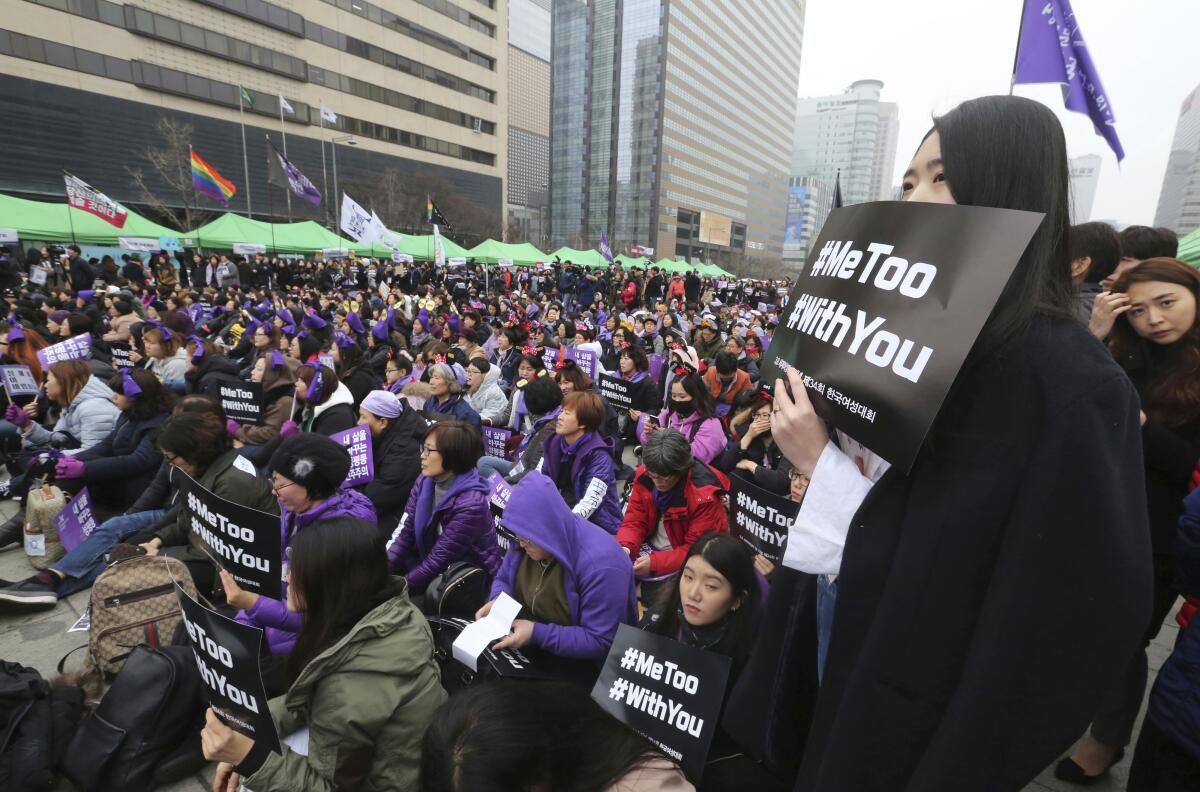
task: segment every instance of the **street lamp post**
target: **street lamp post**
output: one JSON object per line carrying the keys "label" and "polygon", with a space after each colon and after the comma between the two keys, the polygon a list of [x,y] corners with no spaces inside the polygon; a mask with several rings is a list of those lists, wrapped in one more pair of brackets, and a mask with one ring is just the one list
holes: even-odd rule
{"label": "street lamp post", "polygon": [[356,145],[357,143],[353,136],[341,136],[332,139],[332,155],[333,171],[335,187],[334,203],[335,209],[335,233],[340,233],[340,210],[341,198],[338,183],[337,158],[337,144],[342,143],[349,145]]}

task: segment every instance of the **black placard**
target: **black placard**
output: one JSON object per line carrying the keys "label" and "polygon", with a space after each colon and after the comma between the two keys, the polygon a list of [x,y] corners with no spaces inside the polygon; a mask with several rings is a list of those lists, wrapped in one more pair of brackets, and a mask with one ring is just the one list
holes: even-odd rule
{"label": "black placard", "polygon": [[628,625],[621,624],[591,696],[605,709],[656,744],[696,781],[701,777],[711,741],[717,728],[731,662],[728,657],[692,647],[664,637],[642,631]]}
{"label": "black placard", "polygon": [[632,409],[633,401],[629,383],[618,377],[607,373],[600,373],[597,379],[597,384],[599,392],[615,409],[626,410]]}
{"label": "black placard", "polygon": [[247,382],[238,383],[220,382],[209,382],[204,390],[220,402],[227,416],[240,424],[258,426],[263,425],[263,392],[261,383]]}
{"label": "black placard", "polygon": [[175,586],[187,635],[206,691],[209,704],[224,724],[257,742],[264,742],[272,751],[282,754],[279,736],[269,709],[260,666],[262,630],[242,624],[209,610],[194,600],[176,582]]}
{"label": "black placard", "polygon": [[137,364],[131,359],[131,347],[128,343],[120,342],[110,342],[109,346],[111,357],[113,367],[118,370],[123,369],[133,369]]}
{"label": "black placard", "polygon": [[729,499],[731,530],[736,537],[777,565],[782,563],[788,536],[788,527],[793,521],[800,507],[799,503],[767,491],[736,475],[730,477],[731,485]]}
{"label": "black placard", "polygon": [[827,401],[834,425],[899,468],[909,470],[944,399],[985,322],[1044,215],[1035,213],[967,206],[880,201],[838,209],[829,215],[799,276],[764,360],[763,382],[772,386],[783,370],[794,367],[803,373],[811,398]]}
{"label": "black placard", "polygon": [[182,472],[175,469],[173,475],[179,476],[179,488],[191,544],[204,552],[222,568],[228,570],[241,588],[276,600],[282,596],[282,556],[279,517],[222,499]]}

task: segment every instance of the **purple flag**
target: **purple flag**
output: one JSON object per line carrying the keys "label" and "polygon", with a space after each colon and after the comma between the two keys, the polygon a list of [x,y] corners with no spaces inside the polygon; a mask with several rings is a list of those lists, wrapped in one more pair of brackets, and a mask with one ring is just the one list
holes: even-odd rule
{"label": "purple flag", "polygon": [[1104,138],[1120,162],[1125,155],[1115,128],[1115,116],[1085,42],[1069,0],[1024,0],[1024,9],[1018,46],[1018,57],[1013,79],[1015,84],[1061,83],[1065,108],[1089,115],[1098,134]]}
{"label": "purple flag", "polygon": [[308,178],[275,148],[268,136],[267,141],[270,148],[268,155],[268,163],[269,181],[282,186],[286,184],[296,195],[312,204],[317,205],[321,203],[322,195]]}
{"label": "purple flag", "polygon": [[602,231],[599,246],[599,251],[604,258],[611,264],[615,261],[607,237],[606,232]]}
{"label": "purple flag", "polygon": [[368,427],[364,425],[358,425],[342,432],[332,434],[330,438],[342,444],[350,452],[351,460],[350,469],[342,487],[347,488],[367,483],[373,480],[374,469],[371,434]]}

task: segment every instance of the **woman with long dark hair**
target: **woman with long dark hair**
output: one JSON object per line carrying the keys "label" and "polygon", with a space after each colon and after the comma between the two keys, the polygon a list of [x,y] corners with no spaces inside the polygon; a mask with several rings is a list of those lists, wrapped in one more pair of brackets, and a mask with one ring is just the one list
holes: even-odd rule
{"label": "woman with long dark hair", "polygon": [[308,730],[308,754],[298,753],[285,744],[281,755],[226,726],[210,709],[201,738],[205,757],[219,762],[214,789],[237,789],[239,780],[258,792],[349,789],[416,789],[418,782],[422,739],[438,707],[446,700],[433,654],[433,643],[427,621],[408,599],[403,580],[389,577],[384,549],[374,524],[347,516],[317,522],[294,538],[288,569],[287,609],[303,617],[303,626],[286,666],[291,684],[281,706],[272,710],[282,734]]}
{"label": "woman with long dark hair", "polygon": [[[1113,293],[1127,296],[1127,307],[1116,319],[1108,344],[1114,357],[1129,376],[1141,397],[1142,443],[1145,465],[1144,476],[1154,568],[1154,598],[1149,627],[1144,639],[1146,645],[1156,637],[1167,614],[1180,593],[1176,586],[1177,560],[1174,548],[1178,525],[1195,462],[1200,456],[1200,323],[1196,323],[1200,292],[1200,273],[1179,259],[1151,258],[1124,273],[1113,285]],[[1148,670],[1146,654],[1141,650],[1132,657],[1124,676],[1112,685],[1094,716],[1090,733],[1072,755],[1058,764],[1055,775],[1064,781],[1085,782],[1101,776],[1124,756],[1144,694]]]}
{"label": "woman with long dark hair", "polygon": [[694,456],[705,464],[712,462],[724,447],[726,440],[722,423],[716,411],[715,403],[710,389],[700,375],[682,366],[675,370],[675,375],[670,384],[667,402],[658,416],[646,416],[641,423],[640,437],[644,444],[653,433],[665,428],[676,429],[682,433],[692,446]]}
{"label": "woman with long dark hair", "polygon": [[[905,173],[903,200],[1033,211],[1045,215],[975,343],[910,471],[896,469],[840,431],[832,438],[794,369],[776,385],[772,435],[794,467],[810,477],[809,491],[789,532],[785,565],[813,574],[838,574],[838,597],[829,650],[796,789],[1020,789],[1075,740],[1140,645],[1150,614],[1151,575],[1137,394],[1125,374],[1074,318],[1067,250],[1069,184],[1065,141],[1052,110],[1018,96],[969,100],[936,120]],[[763,662],[764,681],[814,667],[812,647],[776,666]],[[760,707],[732,715],[743,723],[762,723]],[[799,625],[803,609],[791,609],[786,621]],[[814,587],[797,586],[800,597]]]}
{"label": "woman with long dark hair", "polygon": [[603,710],[586,692],[567,682],[501,680],[484,685],[471,687],[454,696],[437,711],[424,738],[419,789],[423,792],[511,792],[515,790],[553,790],[557,792],[602,792],[654,790],[661,792],[687,792],[694,789],[675,764],[644,738]]}

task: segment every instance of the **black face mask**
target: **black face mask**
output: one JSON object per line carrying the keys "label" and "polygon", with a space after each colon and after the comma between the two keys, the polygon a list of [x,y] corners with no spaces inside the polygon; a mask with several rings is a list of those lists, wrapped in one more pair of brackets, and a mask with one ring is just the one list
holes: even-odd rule
{"label": "black face mask", "polygon": [[682,418],[687,418],[694,412],[694,401],[683,401],[670,399],[670,405],[673,411]]}

